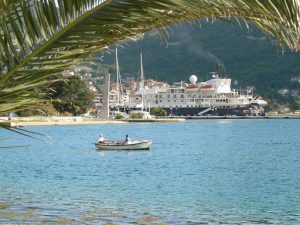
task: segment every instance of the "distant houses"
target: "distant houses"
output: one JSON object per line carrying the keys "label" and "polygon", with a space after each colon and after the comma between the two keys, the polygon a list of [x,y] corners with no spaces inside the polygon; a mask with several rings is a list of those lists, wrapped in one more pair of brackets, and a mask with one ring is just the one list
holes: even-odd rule
{"label": "distant houses", "polygon": [[291,78],[291,82],[295,82],[300,83],[300,76],[295,77]]}

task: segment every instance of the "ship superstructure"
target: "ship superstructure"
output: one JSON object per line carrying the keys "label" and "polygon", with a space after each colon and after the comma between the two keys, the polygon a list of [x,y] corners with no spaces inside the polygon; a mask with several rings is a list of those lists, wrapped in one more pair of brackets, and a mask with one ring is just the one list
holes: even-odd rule
{"label": "ship superstructure", "polygon": [[231,90],[231,79],[227,78],[220,78],[216,72],[211,73],[211,79],[204,82],[197,82],[197,76],[194,75],[190,76],[190,83],[181,82],[170,85],[163,85],[157,86],[152,84],[144,86],[135,91],[127,92],[128,95],[124,104],[127,111],[134,109],[141,105],[142,105],[146,108],[155,107],[165,109],[169,115],[185,116],[218,115],[264,115],[264,111],[263,107],[268,103],[260,98],[254,98],[252,91],[246,90],[243,91]]}

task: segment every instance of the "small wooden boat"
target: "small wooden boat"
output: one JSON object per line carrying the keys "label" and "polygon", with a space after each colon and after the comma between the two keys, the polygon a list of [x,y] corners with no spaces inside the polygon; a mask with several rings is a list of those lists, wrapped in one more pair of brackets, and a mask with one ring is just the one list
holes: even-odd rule
{"label": "small wooden boat", "polygon": [[131,141],[126,143],[121,141],[112,141],[106,140],[103,142],[98,142],[95,144],[99,150],[149,150],[152,143],[152,141],[147,140],[135,141]]}

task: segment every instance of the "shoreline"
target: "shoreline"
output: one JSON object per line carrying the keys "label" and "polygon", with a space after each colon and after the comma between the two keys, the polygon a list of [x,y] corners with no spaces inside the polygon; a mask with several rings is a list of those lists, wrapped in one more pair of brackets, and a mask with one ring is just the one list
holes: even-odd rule
{"label": "shoreline", "polygon": [[122,120],[104,119],[93,118],[79,117],[10,117],[12,118],[6,117],[0,117],[0,123],[1,123],[9,127],[38,126],[54,126],[77,125],[90,125],[113,124],[117,124],[140,123],[155,123],[184,122],[187,120],[195,120],[218,119],[226,119],[224,120],[231,119],[300,119],[300,115],[295,115],[288,114],[286,115],[278,115],[256,116],[171,116],[162,118],[146,119],[126,119]]}
{"label": "shoreline", "polygon": [[9,127],[13,127],[34,126],[50,126],[77,125],[88,125],[109,124],[125,124],[129,122],[122,121],[98,119],[89,118],[81,117],[10,117],[12,118],[4,117],[0,117],[0,123],[4,124]]}
{"label": "shoreline", "polygon": [[166,122],[183,122],[186,120],[183,118],[168,118],[146,119],[128,119],[124,120],[102,119],[95,118],[77,117],[10,117],[12,118],[6,117],[0,117],[0,123],[1,123],[8,127],[13,127],[36,126],[54,126],[77,125],[90,125],[113,124],[125,124],[137,122],[138,123],[142,123],[147,122],[145,123],[159,122],[157,123]]}

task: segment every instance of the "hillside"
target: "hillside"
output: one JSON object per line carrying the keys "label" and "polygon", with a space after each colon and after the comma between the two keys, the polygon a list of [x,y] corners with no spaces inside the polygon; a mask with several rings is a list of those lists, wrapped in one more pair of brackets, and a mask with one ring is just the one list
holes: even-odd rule
{"label": "hillside", "polygon": [[[226,74],[234,80],[236,84],[235,88],[250,86],[255,86],[258,92],[264,96],[275,99],[282,103],[291,101],[290,97],[282,97],[282,95],[278,94],[278,90],[285,88],[292,89],[299,91],[300,83],[290,82],[291,78],[300,75],[300,54],[296,53],[286,52],[282,54],[276,43],[263,35],[258,29],[252,28],[249,31],[245,28],[223,22],[209,23],[204,22],[200,25],[198,24],[190,25],[184,24],[171,27],[171,31],[169,32],[168,45],[162,41],[160,37],[151,33],[146,34],[143,40],[136,42],[130,42],[123,48],[119,48],[119,60],[122,73],[138,74],[139,66],[139,52],[143,52],[145,77],[169,82],[174,81],[187,80],[191,74],[196,74],[200,80],[206,80],[209,76],[209,72],[215,71],[216,62],[222,65],[221,72]],[[114,55],[105,54],[103,64],[114,64]]]}

